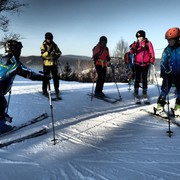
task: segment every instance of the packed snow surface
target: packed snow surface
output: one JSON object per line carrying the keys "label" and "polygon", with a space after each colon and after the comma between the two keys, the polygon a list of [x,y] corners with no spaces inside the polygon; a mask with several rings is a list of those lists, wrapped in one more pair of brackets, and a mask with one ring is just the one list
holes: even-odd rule
{"label": "packed snow surface", "polygon": [[[180,180],[180,127],[173,124],[169,125],[174,134],[170,138],[166,132],[169,128],[168,123],[150,115],[141,109],[152,111],[157,101],[159,94],[157,84],[149,85],[148,93],[151,100],[151,105],[135,105],[132,94],[133,90],[132,85],[130,92],[128,84],[117,83],[123,101],[113,104],[92,98],[86,94],[92,92],[92,83],[84,83],[60,81],[60,88],[62,101],[52,101],[52,108],[57,144],[53,144],[52,118],[50,104],[49,100],[41,95],[42,82],[28,80],[17,76],[13,85],[9,108],[9,115],[13,116],[13,120],[12,125],[16,126],[31,119],[43,113],[47,112],[49,116],[47,119],[22,129],[16,132],[0,138],[0,142],[8,141],[13,137],[19,137],[38,128],[45,127],[48,129],[48,133],[44,135],[5,147],[0,149],[0,162],[1,180],[101,180]],[[119,95],[115,83],[105,83],[104,90],[104,94],[118,99]],[[175,97],[172,89],[170,95],[170,107],[174,107]],[[53,82],[51,82],[51,88],[53,93]]]}

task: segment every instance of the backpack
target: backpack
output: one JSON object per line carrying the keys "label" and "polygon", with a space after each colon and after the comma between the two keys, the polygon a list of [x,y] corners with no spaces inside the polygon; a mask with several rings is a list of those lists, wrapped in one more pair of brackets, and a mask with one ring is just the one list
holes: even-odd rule
{"label": "backpack", "polygon": [[134,55],[130,54],[130,52],[127,52],[124,54],[124,58],[125,64],[133,64],[133,56]]}
{"label": "backpack", "polygon": [[[133,48],[136,52],[139,46],[139,42],[135,42],[131,44],[130,47],[131,49],[135,44],[135,48]],[[148,45],[149,41],[146,37],[145,39],[145,45],[146,46],[142,47],[149,51],[149,43]]]}

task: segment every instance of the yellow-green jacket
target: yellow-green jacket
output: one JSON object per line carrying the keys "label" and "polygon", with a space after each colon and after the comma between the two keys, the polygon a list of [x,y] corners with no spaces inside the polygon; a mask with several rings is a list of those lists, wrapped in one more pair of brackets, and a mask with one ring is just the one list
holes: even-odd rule
{"label": "yellow-green jacket", "polygon": [[49,44],[45,41],[44,41],[41,47],[41,55],[44,61],[44,65],[47,66],[52,66],[57,64],[57,61],[59,57],[60,57],[62,53],[57,45],[57,44],[52,41],[51,44]]}

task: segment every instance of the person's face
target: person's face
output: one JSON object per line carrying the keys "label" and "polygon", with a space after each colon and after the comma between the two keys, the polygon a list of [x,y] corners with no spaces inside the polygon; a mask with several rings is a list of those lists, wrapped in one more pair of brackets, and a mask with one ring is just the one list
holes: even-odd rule
{"label": "person's face", "polygon": [[144,37],[139,36],[138,38],[137,36],[137,40],[140,42],[143,41]]}
{"label": "person's face", "polygon": [[100,43],[103,47],[106,46],[107,42],[105,41],[101,41]]}
{"label": "person's face", "polygon": [[169,46],[174,46],[176,42],[176,40],[174,39],[169,39],[168,42]]}
{"label": "person's face", "polygon": [[46,38],[47,43],[51,43],[52,41],[52,39],[50,38]]}

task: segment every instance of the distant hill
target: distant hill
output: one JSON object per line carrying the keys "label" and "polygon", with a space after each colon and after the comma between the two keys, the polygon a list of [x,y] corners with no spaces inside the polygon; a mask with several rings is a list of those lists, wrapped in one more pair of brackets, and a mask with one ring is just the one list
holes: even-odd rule
{"label": "distant hill", "polygon": [[[69,63],[72,69],[76,69],[78,68],[77,66],[81,67],[82,68],[87,65],[91,65],[92,63],[92,59],[90,57],[86,56],[70,55],[64,55],[59,58],[59,62],[60,61],[62,67],[67,63]],[[29,67],[37,68],[38,69],[42,69],[43,63],[43,61],[41,57],[39,56],[29,56],[25,57],[23,56],[20,58],[23,64]]]}
{"label": "distant hill", "polygon": [[[88,69],[92,67],[94,67],[93,62],[91,58],[91,57],[84,56],[72,55],[64,55],[59,58],[59,59],[61,66],[62,70],[67,62],[70,66],[73,71],[80,72],[84,70]],[[42,58],[39,56],[31,56],[23,57],[22,55],[21,60],[27,67],[30,67],[42,70],[43,65]],[[154,64],[155,66],[155,70],[158,71],[159,71],[160,67],[160,59],[156,59]]]}

